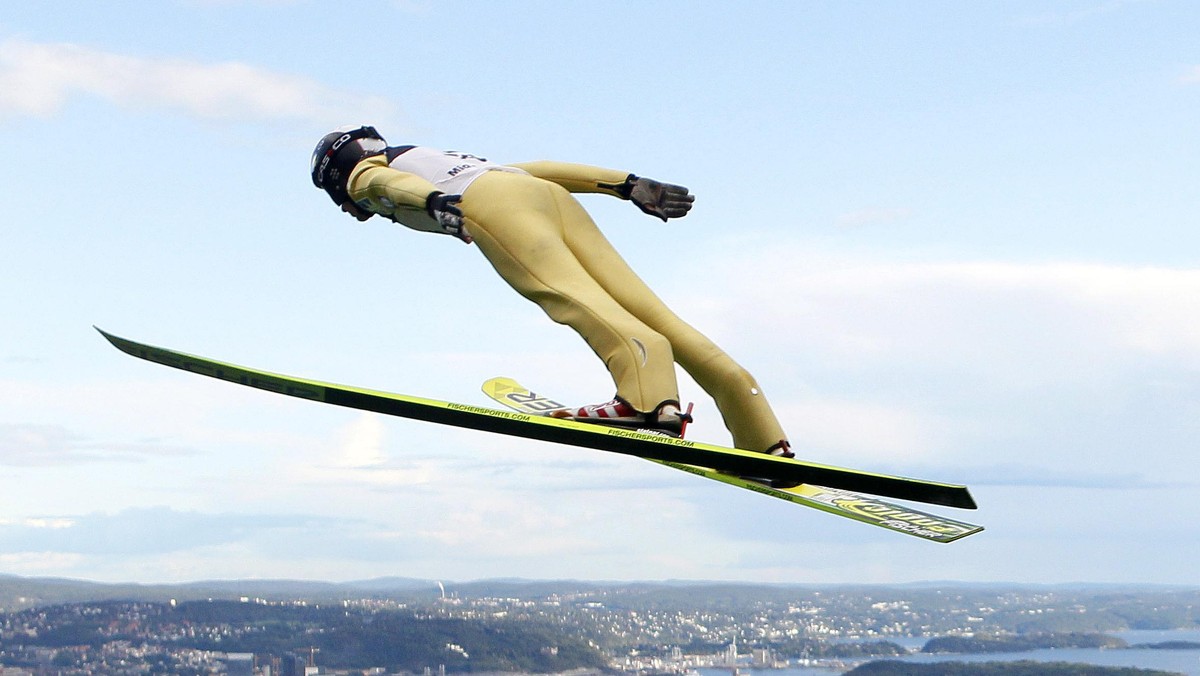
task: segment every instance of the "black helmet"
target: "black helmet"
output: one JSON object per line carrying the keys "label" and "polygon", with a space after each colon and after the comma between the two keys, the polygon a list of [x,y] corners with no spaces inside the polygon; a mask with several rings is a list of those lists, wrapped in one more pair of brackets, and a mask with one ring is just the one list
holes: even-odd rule
{"label": "black helmet", "polygon": [[314,185],[325,190],[336,204],[342,204],[349,199],[346,182],[352,169],[364,158],[383,153],[386,148],[386,142],[372,126],[362,126],[357,128],[343,127],[325,135],[317,145],[311,159],[311,174]]}

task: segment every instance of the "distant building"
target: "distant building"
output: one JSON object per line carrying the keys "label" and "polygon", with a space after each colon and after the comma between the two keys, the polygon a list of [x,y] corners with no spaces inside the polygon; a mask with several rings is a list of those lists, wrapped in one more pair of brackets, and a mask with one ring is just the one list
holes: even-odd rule
{"label": "distant building", "polygon": [[254,676],[254,670],[255,662],[253,653],[226,653],[224,657],[220,660],[225,666],[225,671],[228,676]]}
{"label": "distant building", "polygon": [[280,659],[279,672],[279,676],[306,676],[309,661],[308,657],[291,652],[287,652]]}

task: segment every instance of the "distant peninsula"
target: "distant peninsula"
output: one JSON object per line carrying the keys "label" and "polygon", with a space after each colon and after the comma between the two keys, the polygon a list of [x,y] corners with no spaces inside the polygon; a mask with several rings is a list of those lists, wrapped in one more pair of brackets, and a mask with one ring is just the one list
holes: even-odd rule
{"label": "distant peninsula", "polygon": [[1124,667],[1112,667],[1060,662],[1040,662],[1032,661],[975,663],[951,662],[920,664],[891,660],[869,662],[848,672],[844,676],[1183,676],[1174,672]]}
{"label": "distant peninsula", "polygon": [[1130,649],[1167,650],[1200,650],[1200,642],[1175,640],[1177,641],[1169,641],[1154,643],[1142,643],[1131,645]]}
{"label": "distant peninsula", "polygon": [[933,638],[926,643],[921,652],[927,653],[981,654],[1022,652],[1043,649],[1063,649],[1072,648],[1093,649],[1098,648],[1117,649],[1130,647],[1127,642],[1119,638],[1099,633],[1038,633],[1017,635],[980,635],[971,637],[953,636]]}

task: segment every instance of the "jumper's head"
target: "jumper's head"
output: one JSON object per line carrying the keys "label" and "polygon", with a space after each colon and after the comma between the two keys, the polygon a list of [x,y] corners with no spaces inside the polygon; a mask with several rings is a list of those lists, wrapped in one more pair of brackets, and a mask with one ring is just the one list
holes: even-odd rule
{"label": "jumper's head", "polygon": [[325,190],[336,204],[341,205],[349,201],[347,182],[351,171],[362,159],[383,153],[387,146],[386,142],[372,126],[351,127],[346,125],[325,135],[317,145],[313,153],[310,167],[312,180],[315,186]]}

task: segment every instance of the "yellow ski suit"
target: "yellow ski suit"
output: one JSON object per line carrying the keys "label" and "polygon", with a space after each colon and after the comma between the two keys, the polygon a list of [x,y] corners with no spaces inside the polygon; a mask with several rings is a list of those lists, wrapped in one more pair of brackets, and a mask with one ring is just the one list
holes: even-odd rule
{"label": "yellow ski suit", "polygon": [[[465,229],[497,272],[517,291],[540,306],[554,321],[575,328],[606,365],[617,387],[617,395],[642,413],[654,411],[663,401],[679,401],[674,365],[677,361],[715,401],[737,448],[764,452],[787,438],[754,378],[710,340],[676,316],[628,266],[571,193],[603,193],[619,196],[615,188],[624,183],[629,173],[576,164],[542,161],[502,166],[497,164],[474,177],[462,192],[461,208]],[[426,177],[393,168],[384,154],[359,161],[347,179],[348,194],[358,206],[416,229],[434,231],[438,227],[424,212],[427,196],[443,187]]]}

